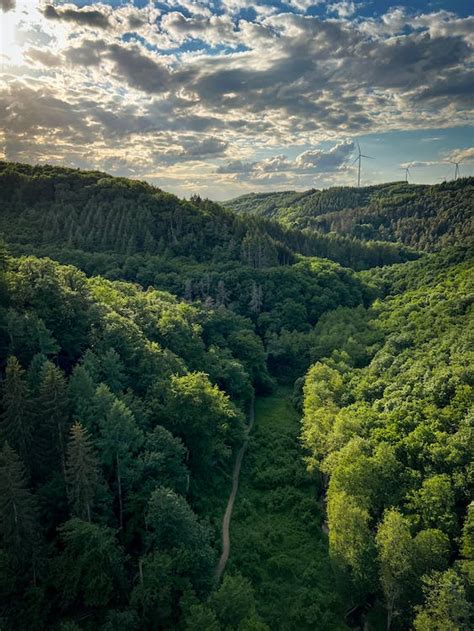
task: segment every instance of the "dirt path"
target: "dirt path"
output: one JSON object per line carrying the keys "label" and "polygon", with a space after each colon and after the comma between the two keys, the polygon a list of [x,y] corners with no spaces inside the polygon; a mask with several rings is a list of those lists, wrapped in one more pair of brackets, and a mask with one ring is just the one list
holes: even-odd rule
{"label": "dirt path", "polygon": [[230,548],[230,536],[229,532],[232,513],[235,500],[237,494],[241,467],[244,456],[248,446],[248,438],[254,423],[255,414],[254,407],[254,400],[252,397],[248,420],[248,424],[244,441],[239,451],[234,465],[232,487],[225,512],[222,527],[222,553],[216,568],[215,574],[217,582],[219,582],[225,569],[226,564],[229,556]]}

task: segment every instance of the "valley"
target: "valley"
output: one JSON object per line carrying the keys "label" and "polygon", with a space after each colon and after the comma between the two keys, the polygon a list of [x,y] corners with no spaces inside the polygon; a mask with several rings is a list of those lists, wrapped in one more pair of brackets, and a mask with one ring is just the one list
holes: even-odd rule
{"label": "valley", "polygon": [[[387,185],[389,203],[378,206],[381,218],[392,208],[403,218],[395,235],[384,218],[387,242],[346,230],[376,211],[373,198],[354,208],[367,191],[330,191],[322,196],[340,218],[328,233],[286,222],[287,211],[260,218],[195,197],[187,202],[141,182],[57,167],[0,164],[1,227],[0,286],[1,413],[0,484],[1,621],[3,629],[118,630],[309,631],[468,629],[472,565],[472,325],[473,267],[472,234],[465,214],[472,201],[472,178],[459,179],[453,186],[411,187],[399,198],[398,185]],[[409,243],[396,242],[409,222],[417,236]],[[310,205],[304,212],[316,220],[319,216]]]}

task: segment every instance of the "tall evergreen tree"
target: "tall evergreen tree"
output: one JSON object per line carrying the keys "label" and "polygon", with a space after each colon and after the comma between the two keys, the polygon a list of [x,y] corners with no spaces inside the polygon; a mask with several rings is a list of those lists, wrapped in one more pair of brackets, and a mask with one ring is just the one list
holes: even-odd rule
{"label": "tall evergreen tree", "polygon": [[29,390],[32,397],[38,397],[42,378],[42,371],[44,364],[48,361],[47,356],[41,353],[36,353],[33,357],[27,369],[26,374],[26,379]]}
{"label": "tall evergreen tree", "polygon": [[45,446],[48,450],[52,450],[57,453],[64,476],[66,478],[66,469],[65,465],[66,453],[66,439],[69,420],[69,404],[66,379],[62,371],[52,363],[48,361],[43,368],[38,400],[39,406],[39,420],[46,435],[46,440],[52,443]]}
{"label": "tall evergreen tree", "polygon": [[71,415],[76,418],[80,418],[82,423],[90,432],[93,427],[96,415],[95,395],[96,389],[93,379],[86,368],[81,364],[77,364],[71,374],[68,384],[68,394],[71,406]]}
{"label": "tall evergreen tree", "polygon": [[101,423],[100,431],[101,435],[100,443],[102,454],[102,461],[112,469],[115,478],[119,507],[119,520],[120,528],[123,528],[123,507],[124,483],[134,455],[142,443],[142,434],[136,423],[133,415],[124,403],[116,399],[111,405]]}
{"label": "tall evergreen tree", "polygon": [[262,286],[257,285],[254,280],[252,287],[251,296],[249,304],[249,307],[252,312],[259,314],[261,310],[263,303],[263,295]]}
{"label": "tall evergreen tree", "polygon": [[32,551],[36,526],[36,514],[34,498],[27,485],[25,468],[16,453],[6,441],[0,453],[0,536],[3,546],[12,553],[17,560],[22,561],[28,559]]}
{"label": "tall evergreen tree", "polygon": [[69,441],[67,446],[66,479],[68,487],[68,495],[71,506],[72,513],[78,517],[91,521],[91,510],[97,488],[98,478],[98,462],[96,457],[91,439],[87,431],[80,423],[76,421],[71,428]]}
{"label": "tall evergreen tree", "polygon": [[117,393],[123,390],[124,388],[126,377],[125,372],[125,368],[120,356],[114,348],[109,348],[104,354],[101,359],[101,364],[103,381],[108,385],[112,392]]}
{"label": "tall evergreen tree", "polygon": [[29,462],[31,441],[32,437],[31,432],[31,420],[28,391],[28,388],[25,377],[25,372],[15,356],[10,356],[7,361],[4,381],[2,391],[2,400],[3,412],[1,418],[1,432],[3,436],[18,453],[24,463]]}

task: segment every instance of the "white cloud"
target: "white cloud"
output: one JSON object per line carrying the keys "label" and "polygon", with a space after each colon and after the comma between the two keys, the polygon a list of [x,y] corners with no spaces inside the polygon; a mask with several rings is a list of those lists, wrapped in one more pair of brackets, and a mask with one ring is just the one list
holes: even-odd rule
{"label": "white cloud", "polygon": [[[214,3],[206,0],[169,0],[170,11],[163,13],[151,2],[140,9],[128,3],[114,7],[99,2],[80,7],[70,3],[17,1],[16,7],[2,0],[5,42],[0,103],[7,158],[22,160],[53,160],[67,164],[82,165],[151,177],[167,168],[167,178],[187,187],[191,177],[185,163],[199,163],[202,187],[213,184],[218,164],[227,159],[217,170],[221,183],[237,177],[243,182],[275,183],[303,183],[316,173],[342,177],[352,144],[337,140],[370,132],[442,127],[472,123],[473,78],[471,45],[474,18],[461,18],[449,12],[411,14],[397,7],[380,17],[348,19],[357,7],[351,0],[343,0],[328,5],[341,19],[309,16],[305,11],[317,3],[304,0],[287,0],[293,11],[257,2],[254,6],[258,16],[255,21],[238,18],[240,9],[249,7],[243,0],[224,0],[220,14],[213,11]],[[335,144],[330,150],[310,149],[288,159],[286,147],[316,147],[328,139]]]}
{"label": "white cloud", "polygon": [[350,17],[356,13],[357,9],[357,5],[353,1],[349,0],[341,0],[343,1],[333,3],[328,5],[328,11],[337,14],[341,18],[346,18]]}
{"label": "white cloud", "polygon": [[469,162],[474,161],[474,147],[469,147],[471,148],[459,149],[455,150],[451,152],[447,155],[447,160],[454,162]]}

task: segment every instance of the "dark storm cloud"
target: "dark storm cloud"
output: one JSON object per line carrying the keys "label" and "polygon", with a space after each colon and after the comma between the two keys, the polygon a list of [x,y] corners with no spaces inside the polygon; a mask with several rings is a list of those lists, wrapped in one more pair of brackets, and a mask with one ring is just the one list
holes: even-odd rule
{"label": "dark storm cloud", "polygon": [[185,142],[183,148],[183,155],[190,158],[197,157],[205,157],[222,155],[228,147],[228,143],[219,139],[213,138],[206,138],[202,140],[196,139],[189,142]]}
{"label": "dark storm cloud", "polygon": [[[87,41],[65,52],[69,62],[85,66],[97,65],[102,59],[113,62],[113,77],[146,94],[160,96],[175,102],[178,93],[184,89],[191,97],[177,105],[170,118],[180,120],[185,129],[208,131],[223,115],[236,128],[244,130],[249,123],[249,114],[263,118],[268,112],[279,112],[282,124],[287,132],[289,126],[297,133],[328,130],[339,131],[350,129],[354,132],[370,128],[376,117],[389,103],[395,89],[408,105],[423,98],[428,103],[431,90],[449,99],[449,81],[444,78],[452,69],[460,66],[467,67],[470,51],[463,37],[446,35],[447,29],[438,37],[416,31],[388,39],[371,35],[346,22],[329,22],[293,14],[281,14],[269,18],[259,25],[255,37],[256,44],[261,32],[266,34],[261,40],[268,44],[267,34],[272,33],[271,47],[257,58],[252,50],[239,55],[190,55],[185,62],[171,65],[158,54],[148,51],[138,43]],[[164,32],[206,35],[211,42],[219,41],[223,24],[211,18],[187,18],[175,12],[162,17],[161,27]],[[464,99],[466,80],[459,76],[451,94],[454,99]],[[242,22],[232,34],[238,44],[238,34],[244,37],[248,23]],[[207,114],[196,114],[195,108],[207,108]],[[229,113],[242,114],[238,121]],[[267,130],[275,125],[265,121]]]}
{"label": "dark storm cloud", "polygon": [[432,85],[422,89],[418,94],[416,98],[421,101],[425,100],[450,98],[469,105],[473,103],[474,95],[474,71],[470,70],[457,69],[445,77],[434,81]]}
{"label": "dark storm cloud", "polygon": [[16,1],[14,0],[0,0],[0,7],[4,13],[14,9],[16,5]]}
{"label": "dark storm cloud", "polygon": [[148,56],[144,54],[137,48],[128,48],[114,44],[108,47],[107,57],[114,62],[116,71],[120,78],[125,80],[132,87],[147,93],[158,93],[164,91],[168,87],[170,75],[169,71],[165,65],[155,61]]}
{"label": "dark storm cloud", "polygon": [[104,29],[107,29],[110,25],[107,15],[97,10],[93,10],[72,8],[63,8],[57,9],[52,5],[46,5],[43,12],[45,17],[52,20],[62,20],[76,23],[80,25]]}
{"label": "dark storm cloud", "polygon": [[250,173],[254,167],[258,163],[254,162],[247,162],[239,160],[233,160],[228,162],[224,165],[219,166],[216,171],[217,173],[222,174],[235,174]]}
{"label": "dark storm cloud", "polygon": [[300,154],[294,159],[290,159],[283,155],[279,155],[253,162],[247,162],[239,160],[231,160],[215,169],[217,174],[231,174],[235,176],[241,181],[256,181],[268,178],[269,174],[275,174],[280,173],[284,174],[297,175],[334,172],[346,166],[349,159],[354,149],[354,143],[350,141],[345,141],[336,144],[328,150],[309,150]]}
{"label": "dark storm cloud", "polygon": [[453,67],[467,60],[470,52],[467,44],[459,38],[449,37],[432,38],[428,33],[421,36],[415,35],[409,38],[398,39],[394,42],[365,42],[358,47],[358,55],[348,60],[339,73],[342,79],[348,80],[352,79],[363,85],[367,85],[375,87],[408,89],[430,83],[430,78],[438,76],[441,70]]}

